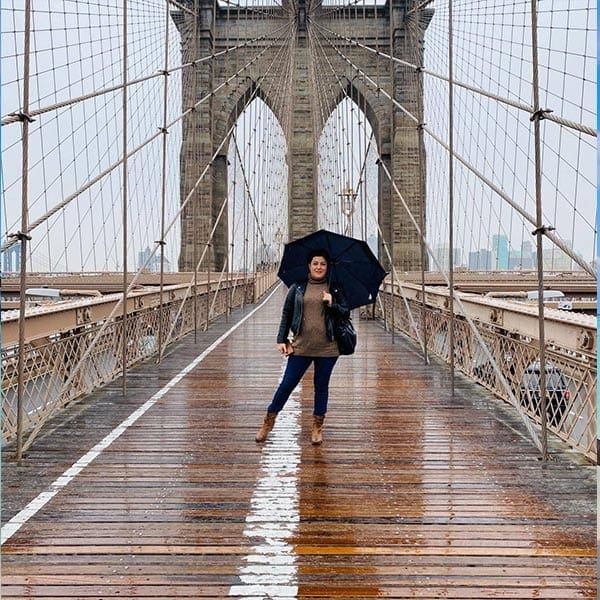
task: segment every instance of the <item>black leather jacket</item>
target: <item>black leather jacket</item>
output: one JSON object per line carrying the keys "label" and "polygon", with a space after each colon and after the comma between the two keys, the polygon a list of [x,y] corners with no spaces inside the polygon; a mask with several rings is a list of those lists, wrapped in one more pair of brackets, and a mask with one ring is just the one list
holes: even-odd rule
{"label": "black leather jacket", "polygon": [[[302,321],[303,299],[307,284],[307,281],[291,284],[283,306],[279,330],[277,338],[277,343],[286,343],[290,329],[293,335],[299,335]],[[325,320],[327,337],[334,342],[333,321],[336,317],[348,317],[350,313],[343,291],[339,285],[334,282],[329,284],[329,290],[333,299],[331,307],[325,305]]]}

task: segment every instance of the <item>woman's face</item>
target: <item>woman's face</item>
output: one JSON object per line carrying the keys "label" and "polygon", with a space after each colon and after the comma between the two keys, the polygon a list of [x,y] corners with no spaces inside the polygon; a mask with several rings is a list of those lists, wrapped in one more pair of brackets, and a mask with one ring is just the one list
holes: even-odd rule
{"label": "woman's face", "polygon": [[309,264],[309,272],[311,279],[316,280],[323,280],[326,276],[328,265],[325,257],[315,256]]}

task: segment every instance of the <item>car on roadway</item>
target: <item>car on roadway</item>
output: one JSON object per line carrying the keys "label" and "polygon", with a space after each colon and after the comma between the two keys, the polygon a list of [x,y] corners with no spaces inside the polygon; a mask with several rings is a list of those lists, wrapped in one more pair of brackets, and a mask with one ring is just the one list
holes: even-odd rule
{"label": "car on roadway", "polygon": [[[570,405],[571,396],[564,376],[560,369],[550,363],[546,363],[545,372],[547,394],[546,399],[547,404],[546,411],[548,424],[555,427],[559,426]],[[540,383],[541,371],[539,361],[531,364],[525,369],[519,385],[520,401],[523,407],[531,411],[539,418],[541,414],[540,407]]]}

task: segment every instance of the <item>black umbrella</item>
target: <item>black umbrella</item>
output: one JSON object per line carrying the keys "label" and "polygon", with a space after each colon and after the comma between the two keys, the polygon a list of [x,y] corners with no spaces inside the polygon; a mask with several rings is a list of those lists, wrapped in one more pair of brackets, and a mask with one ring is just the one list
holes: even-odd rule
{"label": "black umbrella", "polygon": [[303,281],[308,278],[308,256],[311,251],[317,249],[324,249],[328,251],[331,261],[328,267],[328,280],[339,283],[342,287],[350,308],[354,308],[375,302],[380,285],[386,274],[383,268],[365,241],[324,230],[320,230],[301,238],[286,244],[278,274],[281,279],[288,287],[296,282]]}

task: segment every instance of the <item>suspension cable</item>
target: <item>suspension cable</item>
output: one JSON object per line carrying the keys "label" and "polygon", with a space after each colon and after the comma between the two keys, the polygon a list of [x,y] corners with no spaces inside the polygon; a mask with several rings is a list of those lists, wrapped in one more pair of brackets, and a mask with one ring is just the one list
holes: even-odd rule
{"label": "suspension cable", "polygon": [[[459,154],[455,152],[454,157],[482,181],[501,198],[533,225],[535,226],[536,222],[535,218],[531,215],[504,192],[488,178],[484,175],[468,161]],[[397,107],[418,126],[419,122],[418,118],[380,86],[361,69],[327,40],[334,51],[347,63],[355,70],[373,87]],[[584,269],[587,273],[596,279],[596,273],[593,267],[550,230],[546,229],[543,233],[549,239],[575,262]],[[445,149],[449,150],[448,146],[443,140],[427,127],[423,126],[423,130],[441,146]]]}
{"label": "suspension cable", "polygon": [[[99,97],[114,92],[118,92],[148,81],[165,76],[165,74],[170,75],[187,68],[196,66],[250,46],[255,46],[260,42],[270,38],[283,29],[287,29],[288,25],[284,24],[273,31],[263,35],[217,52],[171,68],[166,68],[149,75],[141,77],[107,88],[99,90],[34,110],[30,111],[30,117],[34,118],[49,112],[52,112],[90,99]],[[16,111],[10,113],[2,119],[1,126],[20,122],[20,113]]]}
{"label": "suspension cable", "polygon": [[[123,297],[115,305],[110,314],[106,318],[89,345],[63,384],[61,389],[66,389],[72,382],[75,376],[95,346],[116,313],[122,307]],[[165,234],[168,233],[183,212],[198,186],[209,170],[211,165],[229,138],[235,127],[234,123],[214,152],[211,159],[202,171],[198,179],[189,192],[172,220],[165,229]],[[156,252],[157,246],[155,247],[132,278],[127,289],[127,294],[131,291],[137,282],[140,275]],[[284,46],[275,55],[266,72],[259,77],[259,82],[265,80],[274,64],[278,64],[277,60]],[[225,200],[209,236],[209,241],[211,240],[225,208],[227,199]],[[184,303],[188,296],[193,284],[193,277],[185,292],[180,304],[179,314]],[[256,85],[247,101],[246,106],[253,100],[257,93],[258,87]],[[202,264],[208,247],[206,245],[196,265]],[[167,335],[167,341],[171,334],[172,328]]]}
{"label": "suspension cable", "polygon": [[[40,217],[30,224],[26,233],[29,234],[36,228],[57,212],[64,208],[71,202],[92,186],[121,165],[126,160],[130,158],[163,134],[162,128],[155,133],[135,148],[127,153],[96,177],[85,184],[75,192],[56,205],[48,212]],[[210,100],[213,95],[230,84],[234,80],[258,61],[261,56],[269,51],[274,44],[267,46],[235,73],[214,89],[213,92],[207,94],[192,106],[184,111],[167,125],[166,129],[169,130],[186,116],[196,109],[202,104]],[[1,249],[2,253],[15,244],[15,239],[9,236],[9,239],[2,245]]]}
{"label": "suspension cable", "polygon": [[[536,445],[541,452],[543,450],[537,434],[534,430],[532,425],[525,414],[509,384],[498,366],[496,361],[493,356],[473,320],[469,315],[462,302],[461,298],[457,295],[455,299],[482,349],[487,358],[497,374],[513,405],[517,410]],[[381,163],[383,171],[390,182],[395,193],[403,205],[416,231],[424,240],[431,258],[444,280],[448,289],[450,286],[450,281],[447,274],[442,265],[438,260],[420,228],[416,218],[413,214],[383,161]]]}
{"label": "suspension cable", "polygon": [[[433,77],[442,81],[449,82],[448,76],[431,71],[397,57],[391,56],[375,48],[362,44],[357,40],[349,38],[328,29],[315,22],[316,27],[330,35],[346,42],[351,45],[364,49],[381,57],[389,59],[396,63],[422,73]],[[525,103],[515,101],[487,91],[483,89],[457,80],[453,80],[453,85],[457,86],[497,101],[530,114],[534,112],[533,107]],[[597,138],[597,130],[591,127],[564,118],[554,114],[549,109],[544,109],[544,114],[543,118]]]}

